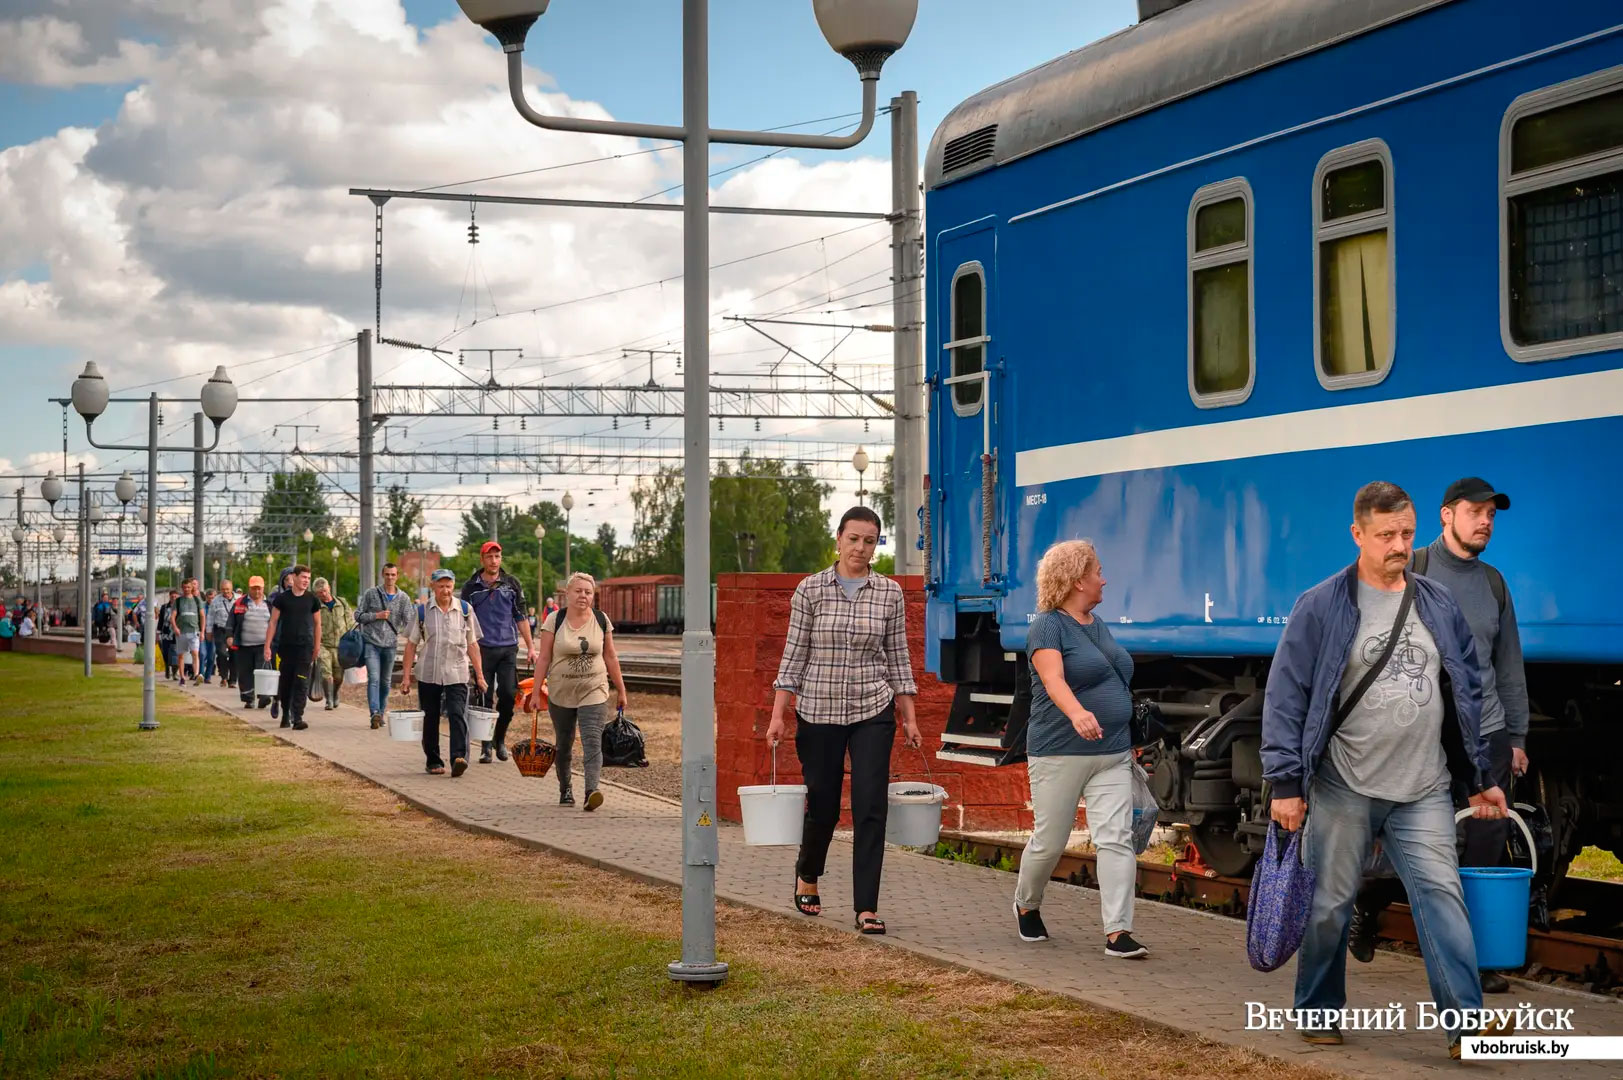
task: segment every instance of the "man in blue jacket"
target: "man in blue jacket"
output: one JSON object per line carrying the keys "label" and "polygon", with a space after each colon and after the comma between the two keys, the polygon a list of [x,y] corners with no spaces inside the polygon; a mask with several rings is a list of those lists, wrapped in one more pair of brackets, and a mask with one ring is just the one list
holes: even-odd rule
{"label": "man in blue jacket", "polygon": [[[1293,609],[1269,672],[1262,726],[1262,771],[1272,790],[1271,817],[1288,831],[1309,825],[1304,850],[1317,878],[1312,910],[1298,960],[1294,1007],[1300,1010],[1340,1010],[1346,1006],[1346,951],[1349,917],[1374,840],[1379,838],[1408,891],[1433,997],[1439,1011],[1482,1008],[1474,945],[1458,874],[1451,781],[1466,790],[1479,818],[1503,818],[1507,806],[1501,789],[1483,783],[1490,763],[1480,731],[1480,672],[1470,626],[1446,587],[1407,572],[1417,520],[1411,498],[1394,483],[1372,482],[1355,497],[1352,536],[1360,552],[1356,563],[1303,593]],[[1310,1021],[1301,1034],[1311,1044],[1340,1044],[1340,1024]],[[1460,1037],[1483,1031],[1447,1029],[1451,1056],[1458,1057]]]}
{"label": "man in blue jacket", "polygon": [[480,763],[491,763],[493,750],[499,760],[509,759],[505,739],[513,715],[517,682],[517,652],[521,639],[529,661],[533,666],[537,654],[526,615],[523,586],[515,577],[502,571],[502,548],[496,540],[482,543],[480,550],[482,569],[469,578],[461,589],[461,599],[474,610],[480,631],[479,654],[487,687],[484,702],[488,708],[493,694],[498,714],[492,740],[482,742]]}

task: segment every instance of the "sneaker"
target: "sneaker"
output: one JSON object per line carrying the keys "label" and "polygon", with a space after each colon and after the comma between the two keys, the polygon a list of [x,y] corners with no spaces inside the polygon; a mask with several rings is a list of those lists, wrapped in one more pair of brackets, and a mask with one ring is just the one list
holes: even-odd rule
{"label": "sneaker", "polygon": [[454,759],[451,768],[451,775],[453,778],[462,776],[468,767],[468,763],[465,758],[459,757]]}
{"label": "sneaker", "polygon": [[571,806],[575,805],[575,800],[570,792],[565,791],[560,794],[559,806]]}
{"label": "sneaker", "polygon": [[583,808],[584,811],[592,811],[603,805],[604,797],[601,791],[593,790],[587,794]]}
{"label": "sneaker", "polygon": [[1355,903],[1349,926],[1348,949],[1353,958],[1363,963],[1370,963],[1373,959],[1376,944],[1378,917],[1378,913],[1368,911]]}
{"label": "sneaker", "polygon": [[1130,933],[1123,931],[1113,940],[1106,941],[1105,955],[1116,958],[1139,958],[1147,955],[1148,949],[1134,940]]}
{"label": "sneaker", "polygon": [[278,718],[280,714],[280,704],[279,699],[272,699],[270,707],[270,716],[273,720]]}
{"label": "sneaker", "polygon": [[291,727],[295,730],[306,730],[309,726],[305,720],[301,717],[293,720]]}
{"label": "sneaker", "polygon": [[1049,935],[1041,918],[1039,910],[1034,908],[1021,914],[1019,906],[1016,902],[1013,909],[1017,917],[1018,934],[1023,942],[1037,942],[1048,940]]}
{"label": "sneaker", "polygon": [[1511,988],[1509,981],[1497,971],[1480,971],[1480,983],[1482,992],[1495,994],[1508,993]]}
{"label": "sneaker", "polygon": [[479,763],[484,764],[492,763],[493,759],[492,745],[487,742],[482,745],[482,749],[479,758]]}
{"label": "sneaker", "polygon": [[1315,1045],[1342,1045],[1344,1040],[1339,1025],[1330,1025],[1325,1027],[1300,1029],[1299,1035],[1305,1042]]}

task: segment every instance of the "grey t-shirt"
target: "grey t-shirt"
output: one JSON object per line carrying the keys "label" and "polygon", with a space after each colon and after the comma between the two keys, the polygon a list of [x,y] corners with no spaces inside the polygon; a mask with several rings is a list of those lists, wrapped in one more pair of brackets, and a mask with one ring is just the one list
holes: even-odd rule
{"label": "grey t-shirt", "polygon": [[[1398,643],[1381,675],[1373,682],[1332,739],[1328,751],[1336,772],[1351,789],[1368,797],[1398,802],[1412,802],[1449,782],[1441,735],[1444,709],[1440,658],[1433,638],[1412,606]],[[1383,591],[1359,581],[1357,588],[1360,624],[1342,681],[1339,701],[1349,694],[1385,648],[1403,593]]]}
{"label": "grey t-shirt", "polygon": [[849,599],[855,600],[858,593],[867,582],[867,578],[863,577],[855,578],[847,578],[837,573],[836,577]]}
{"label": "grey t-shirt", "polygon": [[1027,752],[1029,757],[1121,754],[1130,749],[1130,723],[1134,705],[1129,687],[1134,670],[1132,658],[1115,640],[1101,619],[1096,617],[1086,626],[1061,609],[1040,613],[1028,628],[1027,656],[1047,648],[1060,652],[1064,680],[1080,704],[1094,714],[1104,735],[1099,740],[1084,740],[1050,696],[1034,665],[1031,670],[1032,698],[1027,733]]}

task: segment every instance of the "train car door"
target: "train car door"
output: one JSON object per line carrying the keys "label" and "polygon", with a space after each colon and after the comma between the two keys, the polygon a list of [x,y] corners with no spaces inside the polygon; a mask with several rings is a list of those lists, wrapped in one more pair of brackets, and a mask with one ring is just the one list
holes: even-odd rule
{"label": "train car door", "polygon": [[989,217],[941,233],[937,238],[934,280],[938,318],[937,388],[932,405],[938,455],[932,465],[941,479],[936,485],[948,497],[940,504],[941,580],[952,591],[979,593],[1002,575],[1002,560],[996,536],[997,430],[996,245],[995,219]]}

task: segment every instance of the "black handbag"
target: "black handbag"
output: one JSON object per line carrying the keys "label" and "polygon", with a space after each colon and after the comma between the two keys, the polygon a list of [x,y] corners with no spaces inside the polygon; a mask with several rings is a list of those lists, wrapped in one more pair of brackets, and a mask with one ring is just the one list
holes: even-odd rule
{"label": "black handbag", "polygon": [[1129,728],[1131,745],[1136,748],[1159,742],[1167,735],[1167,730],[1162,712],[1156,703],[1140,699],[1135,699]]}

